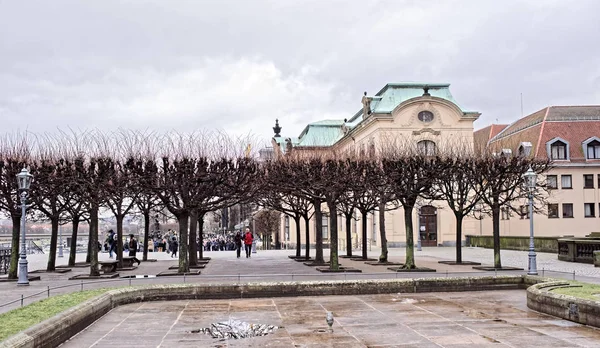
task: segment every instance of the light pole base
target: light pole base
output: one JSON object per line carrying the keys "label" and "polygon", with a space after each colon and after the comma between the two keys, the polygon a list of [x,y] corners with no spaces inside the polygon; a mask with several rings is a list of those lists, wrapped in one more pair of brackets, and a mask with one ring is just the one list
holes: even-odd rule
{"label": "light pole base", "polygon": [[28,263],[26,259],[20,259],[19,262],[19,271],[17,285],[21,286],[25,286],[29,285],[28,272]]}

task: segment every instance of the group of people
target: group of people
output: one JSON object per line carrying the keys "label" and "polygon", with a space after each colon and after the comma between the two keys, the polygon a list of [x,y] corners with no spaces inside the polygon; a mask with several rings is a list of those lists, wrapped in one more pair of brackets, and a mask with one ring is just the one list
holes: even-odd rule
{"label": "group of people", "polygon": [[236,235],[234,239],[234,242],[236,246],[237,255],[237,259],[241,257],[241,252],[242,244],[243,244],[245,248],[246,258],[250,258],[251,257],[252,245],[254,237],[253,236],[249,228],[246,228],[245,234],[243,236],[239,231]]}
{"label": "group of people", "polygon": [[[113,253],[117,256],[117,242],[118,236],[112,229],[108,231],[106,240],[105,241],[105,249],[107,249],[109,253],[109,258],[113,259]],[[139,246],[138,242],[135,238],[134,234],[130,234],[128,242],[124,244],[125,249],[128,251],[129,257],[132,257],[134,262],[140,264],[140,260],[136,258],[136,254],[138,250]]]}
{"label": "group of people", "polygon": [[[220,236],[216,237],[212,237],[205,241],[203,246],[205,251],[214,250],[236,250],[237,254],[237,259],[241,257],[242,246],[245,248],[246,258],[251,258],[252,248],[254,238],[248,227],[244,234],[238,232],[234,237],[233,234],[226,237]],[[177,257],[177,253],[179,244],[175,236],[170,237],[166,236],[159,240],[154,240],[154,251],[160,251],[160,247],[164,248],[165,252],[171,253],[171,258]],[[109,230],[104,244],[105,250],[109,252],[109,258],[113,259],[113,253],[117,255],[117,235],[112,229]],[[135,257],[140,245],[135,238],[134,234],[130,234],[128,242],[124,244],[125,250],[129,252],[129,256],[134,258],[134,261],[140,263],[140,261]]]}

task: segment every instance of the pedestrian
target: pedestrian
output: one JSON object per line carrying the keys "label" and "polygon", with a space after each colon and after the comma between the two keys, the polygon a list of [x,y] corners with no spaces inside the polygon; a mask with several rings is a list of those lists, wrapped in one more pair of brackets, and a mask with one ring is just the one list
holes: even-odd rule
{"label": "pedestrian", "polygon": [[117,248],[116,241],[117,243],[117,236],[113,230],[112,229],[108,231],[109,234],[107,238],[107,241],[109,249],[109,258],[113,258],[112,254],[115,253],[115,256],[117,256],[116,250]]}
{"label": "pedestrian", "polygon": [[237,258],[240,258],[241,254],[242,243],[242,239],[241,232],[238,231],[234,239],[236,251],[237,253]]}
{"label": "pedestrian", "polygon": [[246,258],[250,258],[251,257],[251,253],[253,238],[252,233],[251,233],[249,228],[246,228],[246,232],[244,237],[244,241],[246,254]]}
{"label": "pedestrian", "polygon": [[174,237],[172,238],[171,249],[172,253],[171,257],[177,257],[178,245],[178,243],[176,237]]}
{"label": "pedestrian", "polygon": [[136,239],[134,238],[134,234],[130,234],[129,245],[129,257],[133,257],[133,261],[138,263],[139,266],[140,264],[140,260],[136,258],[136,254],[138,247],[138,243]]}

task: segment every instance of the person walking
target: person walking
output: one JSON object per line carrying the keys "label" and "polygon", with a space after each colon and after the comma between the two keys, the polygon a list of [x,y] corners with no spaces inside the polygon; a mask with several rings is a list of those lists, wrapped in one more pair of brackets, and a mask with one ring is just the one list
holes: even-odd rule
{"label": "person walking", "polygon": [[251,256],[252,245],[253,239],[252,233],[251,233],[249,228],[246,228],[246,232],[244,237],[244,241],[246,254],[246,258],[250,258]]}
{"label": "person walking", "polygon": [[235,247],[236,247],[237,258],[240,258],[241,254],[242,243],[242,239],[241,232],[238,231],[235,237],[234,238]]}
{"label": "person walking", "polygon": [[178,243],[176,237],[172,237],[171,250],[172,254],[171,255],[172,259],[173,257],[177,257],[178,245]]}
{"label": "person walking", "polygon": [[118,256],[116,255],[117,243],[117,236],[115,232],[112,229],[108,231],[109,235],[107,239],[108,246],[109,250],[109,258],[113,258],[112,254],[115,253],[115,256]]}
{"label": "person walking", "polygon": [[129,257],[133,257],[133,261],[138,263],[139,266],[140,264],[140,260],[136,258],[136,254],[138,247],[138,243],[136,239],[134,238],[134,234],[130,234],[129,245]]}

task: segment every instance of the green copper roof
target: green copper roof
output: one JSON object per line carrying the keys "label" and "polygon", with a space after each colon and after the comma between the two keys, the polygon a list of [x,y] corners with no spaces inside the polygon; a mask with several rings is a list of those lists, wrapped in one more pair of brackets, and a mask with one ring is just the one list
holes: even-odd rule
{"label": "green copper roof", "polygon": [[304,129],[299,138],[298,145],[301,146],[330,146],[342,138],[343,134],[342,127],[344,120],[324,120],[312,123],[311,123]]}
{"label": "green copper roof", "polygon": [[[449,88],[450,84],[418,83],[389,83],[376,94],[371,103],[371,111],[374,113],[391,113],[397,106],[403,102],[413,98],[422,96],[424,92],[424,87],[429,87],[428,91],[431,96],[447,100],[460,107],[450,92]],[[461,108],[464,113],[466,111]]]}

